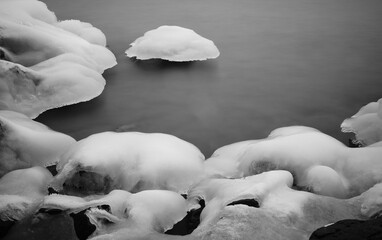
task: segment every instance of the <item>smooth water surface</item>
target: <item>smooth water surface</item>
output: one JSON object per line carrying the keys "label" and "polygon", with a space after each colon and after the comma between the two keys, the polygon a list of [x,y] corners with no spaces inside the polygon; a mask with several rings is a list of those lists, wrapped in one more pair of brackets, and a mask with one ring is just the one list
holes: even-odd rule
{"label": "smooth water surface", "polygon": [[[343,119],[352,115],[363,105],[382,97],[382,1],[377,0],[166,0],[45,0],[49,8],[61,19],[76,19],[89,22],[103,31],[108,39],[108,46],[117,57],[118,65],[104,73],[107,83],[103,94],[92,101],[45,112],[37,119],[52,128],[80,139],[94,133],[120,128],[131,131],[158,132],[173,134],[198,146],[207,157],[218,147],[237,141],[266,137],[273,128],[291,125],[305,125],[314,127],[344,142],[349,138],[340,132],[339,126]],[[221,53],[219,59],[190,63],[172,63],[161,61],[136,61],[126,58],[124,52],[135,39],[161,25],[176,25],[193,29],[201,35],[214,41]]]}

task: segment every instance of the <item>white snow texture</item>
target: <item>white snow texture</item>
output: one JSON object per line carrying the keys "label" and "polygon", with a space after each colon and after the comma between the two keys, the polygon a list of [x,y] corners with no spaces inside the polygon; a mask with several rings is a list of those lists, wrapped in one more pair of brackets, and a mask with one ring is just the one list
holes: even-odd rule
{"label": "white snow texture", "polygon": [[140,60],[156,59],[160,59],[177,62],[199,61],[216,58],[221,54],[212,41],[202,37],[193,31],[193,30],[177,26],[161,26],[156,29],[148,31],[141,37],[137,39],[132,43],[130,48],[126,51],[126,55],[131,58],[135,57]]}
{"label": "white snow texture", "polygon": [[43,2],[32,0],[1,0],[0,6],[0,109],[17,111],[34,118],[46,110],[67,105],[89,100],[99,95],[103,90],[105,81],[101,74],[106,69],[116,65],[116,60],[113,54],[105,47],[106,39],[103,33],[89,24],[74,20],[58,22],[53,12],[49,11]]}

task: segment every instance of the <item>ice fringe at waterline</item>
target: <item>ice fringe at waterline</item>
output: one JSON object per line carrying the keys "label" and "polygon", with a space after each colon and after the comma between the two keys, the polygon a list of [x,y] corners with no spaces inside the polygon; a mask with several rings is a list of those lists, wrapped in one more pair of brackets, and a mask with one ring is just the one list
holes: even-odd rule
{"label": "ice fringe at waterline", "polygon": [[18,221],[30,214],[32,215],[42,201],[44,196],[48,195],[47,185],[51,181],[53,177],[49,171],[42,167],[33,167],[31,168],[15,170],[3,176],[0,180],[0,221],[6,222],[7,221]]}
{"label": "ice fringe at waterline", "polygon": [[57,164],[59,160],[60,155],[66,152],[72,144],[76,142],[72,137],[52,130],[42,124],[32,120],[26,116],[20,113],[10,111],[0,110],[0,177],[9,172],[16,169],[27,168],[35,166],[39,166],[44,167]]}
{"label": "ice fringe at waterline", "polygon": [[25,114],[33,118],[46,110],[67,105],[89,100],[101,94],[105,85],[105,81],[101,74],[106,69],[116,65],[115,56],[105,47],[106,39],[103,33],[89,24],[75,20],[71,20],[59,22],[53,12],[49,11],[43,2],[32,0],[0,0],[0,80],[0,109],[17,111]]}
{"label": "ice fringe at waterline", "polygon": [[366,146],[382,141],[382,99],[380,99],[376,102],[369,103],[361,108],[356,114],[349,118],[344,120],[342,124],[341,123],[341,128],[343,132],[351,132],[355,133],[355,138],[356,136],[355,142]]}
{"label": "ice fringe at waterline", "polygon": [[134,57],[139,60],[158,59],[162,59],[170,61],[178,62],[199,61],[216,58],[221,54],[212,41],[202,37],[193,31],[193,30],[177,26],[161,26],[156,29],[147,32],[132,43],[130,48],[125,51],[126,55],[131,58]]}
{"label": "ice fringe at waterline", "polygon": [[337,140],[315,129],[301,126],[293,126],[276,129],[267,138],[253,141],[246,141],[225,146],[215,151],[212,157],[205,161],[206,169],[212,174],[218,174],[225,177],[234,178],[248,176],[271,170],[286,170],[291,172],[294,176],[296,185],[318,194],[343,198],[347,198],[356,196],[367,190],[376,184],[382,181],[382,161],[381,163],[382,150],[381,146],[358,148],[349,148]]}
{"label": "ice fringe at waterline", "polygon": [[114,189],[121,189],[132,192],[136,192],[148,189],[159,189],[170,190],[181,193],[185,192],[191,184],[203,175],[203,167],[204,155],[193,145],[172,135],[156,133],[122,132],[123,133],[107,132],[92,135],[74,144],[66,153],[62,155],[57,166],[58,173],[51,185],[54,189],[68,191],[73,193],[77,192],[81,193],[80,189],[86,189],[90,192],[95,192],[107,193]]}

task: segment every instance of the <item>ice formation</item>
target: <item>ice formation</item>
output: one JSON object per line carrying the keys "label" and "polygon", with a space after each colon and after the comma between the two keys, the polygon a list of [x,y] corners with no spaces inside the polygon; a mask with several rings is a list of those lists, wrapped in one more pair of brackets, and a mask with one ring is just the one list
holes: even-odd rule
{"label": "ice formation", "polygon": [[70,191],[81,192],[81,188],[89,191],[106,193],[113,189],[122,189],[132,192],[136,192],[147,189],[165,189],[180,192],[186,191],[191,184],[203,175],[203,166],[204,156],[195,146],[171,135],[155,133],[150,134],[134,132],[125,132],[121,133],[110,132],[106,132],[92,135],[80,141],[76,144],[66,153],[61,158],[57,166],[58,174],[51,186],[60,191],[64,186],[64,192]]}
{"label": "ice formation", "polygon": [[[290,172],[279,170],[262,173],[241,179],[207,179],[194,186],[189,192],[188,199],[196,204],[201,199],[205,200],[206,205],[202,212],[200,226],[191,234],[197,239],[295,239],[308,239],[309,235],[318,227],[343,219],[365,219],[376,213],[382,209],[382,192],[380,187],[374,187],[360,196],[347,200],[343,200],[291,189],[293,178]],[[259,205],[247,206],[245,202],[240,200],[254,199]],[[373,209],[369,214],[365,209]]]}
{"label": "ice formation", "polygon": [[365,145],[370,145],[374,143],[382,141],[382,99],[380,99],[376,102],[372,102],[364,106],[354,115],[351,118],[345,119],[341,125],[342,132],[351,132],[355,133],[356,138],[356,142]]}
{"label": "ice formation", "polygon": [[62,154],[68,150],[70,146],[76,142],[72,137],[52,130],[46,126],[30,119],[26,116],[20,113],[2,110],[4,111],[0,111],[0,177],[9,171],[22,168],[26,168],[34,166],[49,166],[57,163],[61,154]]}
{"label": "ice formation", "polygon": [[80,22],[75,20],[58,22],[53,12],[49,11],[44,3],[33,0],[1,0],[0,5],[0,90],[0,109],[21,112],[33,118],[45,110],[92,99],[101,93],[106,83],[101,74],[104,70],[115,65],[116,61],[114,56],[105,46],[105,37],[102,32],[89,24]]}
{"label": "ice formation", "polygon": [[130,48],[126,52],[127,57],[135,57],[140,60],[157,59],[162,59],[175,62],[198,61],[216,58],[220,55],[219,51],[212,41],[202,37],[192,30],[177,26],[161,26],[156,29],[148,31],[141,37],[137,39],[132,43]]}
{"label": "ice formation", "polygon": [[120,190],[114,190],[105,196],[89,196],[85,198],[55,194],[45,197],[44,201],[40,208],[47,209],[57,209],[71,213],[72,212],[76,213],[85,210],[90,222],[97,227],[90,239],[123,239],[128,236],[132,239],[142,236],[163,233],[185,216],[188,208],[186,200],[180,195],[174,192],[163,190],[147,190],[132,194],[126,191]]}
{"label": "ice formation", "polygon": [[279,169],[289,171],[294,175],[295,184],[298,186],[319,194],[342,198],[346,198],[358,195],[375,185],[377,183],[382,182],[382,176],[380,173],[382,166],[380,159],[382,152],[381,146],[374,145],[369,147],[361,148],[349,148],[344,145],[335,139],[314,129],[305,127],[298,126],[278,129],[272,132],[268,138],[254,141],[248,141],[226,146],[216,151],[211,158],[206,160],[205,166],[210,175],[221,175],[226,177],[235,178],[257,174],[267,171]]}
{"label": "ice formation", "polygon": [[3,176],[0,180],[0,221],[13,221],[23,219],[27,214],[32,214],[42,200],[44,196],[48,194],[47,188],[48,184],[53,178],[49,171],[47,169],[40,167],[34,167],[32,168],[15,170]]}

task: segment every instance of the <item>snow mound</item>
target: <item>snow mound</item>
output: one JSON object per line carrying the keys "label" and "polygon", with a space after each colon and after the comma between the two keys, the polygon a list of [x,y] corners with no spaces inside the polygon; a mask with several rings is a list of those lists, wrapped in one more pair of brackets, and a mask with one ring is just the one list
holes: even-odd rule
{"label": "snow mound", "polygon": [[96,231],[92,234],[91,238],[99,238],[103,237],[117,239],[117,236],[130,236],[132,239],[134,235],[152,234],[152,232],[163,233],[186,215],[187,209],[187,204],[185,199],[180,195],[171,191],[161,190],[147,190],[132,194],[126,191],[120,190],[114,190],[105,196],[95,195],[84,198],[62,195],[55,195],[46,196],[40,208],[49,209],[59,209],[70,213],[74,213],[86,210],[86,214],[92,224],[96,226]]}
{"label": "snow mound", "polygon": [[364,106],[354,115],[350,118],[344,120],[341,125],[341,130],[344,132],[351,132],[355,133],[356,142],[366,146],[378,142],[382,141],[382,99],[380,99],[376,102],[372,102]]}
{"label": "snow mound", "polygon": [[379,160],[382,153],[381,145],[376,144],[372,146],[364,148],[348,148],[340,142],[333,138],[315,129],[296,126],[277,129],[271,133],[269,138],[259,140],[247,141],[226,146],[216,150],[212,157],[206,160],[205,165],[206,171],[211,175],[219,175],[231,178],[238,178],[257,174],[273,170],[286,170],[292,173],[294,177],[295,185],[318,194],[332,196],[340,198],[349,198],[360,194],[373,186],[377,183],[382,182],[382,177],[379,173],[382,169],[382,162]]}
{"label": "snow mound", "polygon": [[51,186],[57,190],[61,190],[65,184],[64,192],[82,192],[78,190],[85,189],[93,193],[101,192],[106,193],[113,189],[121,189],[133,192],[149,189],[159,189],[172,190],[178,192],[185,192],[191,184],[203,175],[203,166],[204,156],[195,146],[171,135],[157,133],[145,134],[147,133],[129,132],[118,133],[112,132],[106,132],[92,135],[80,141],[76,144],[66,153],[61,158],[57,166],[58,174]]}
{"label": "snow mound", "polygon": [[198,61],[216,58],[220,55],[219,51],[212,41],[202,37],[193,31],[193,30],[177,26],[161,26],[156,29],[148,31],[141,37],[137,39],[132,43],[130,48],[125,52],[128,57],[135,57],[140,60],[157,59],[162,59],[177,62]]}
{"label": "snow mound", "polygon": [[105,47],[106,41],[103,33],[89,24],[75,20],[58,22],[54,13],[48,10],[44,3],[32,0],[5,0],[0,2],[0,84],[0,109],[17,111],[25,114],[33,118],[45,110],[92,99],[100,94],[103,90],[105,81],[101,75],[105,69],[112,67],[116,64],[115,56]]}
{"label": "snow mound", "polygon": [[31,214],[42,200],[44,196],[48,194],[47,188],[48,184],[53,178],[49,171],[47,169],[40,167],[35,167],[31,168],[12,171],[5,175],[0,180],[0,221],[13,221],[23,219],[27,214]]}
{"label": "snow mound", "polygon": [[2,110],[0,114],[0,177],[9,171],[22,168],[28,168],[34,166],[40,166],[44,167],[56,164],[59,160],[60,155],[67,151],[71,145],[77,142],[69,136],[52,130],[42,124],[32,120],[20,113]]}

